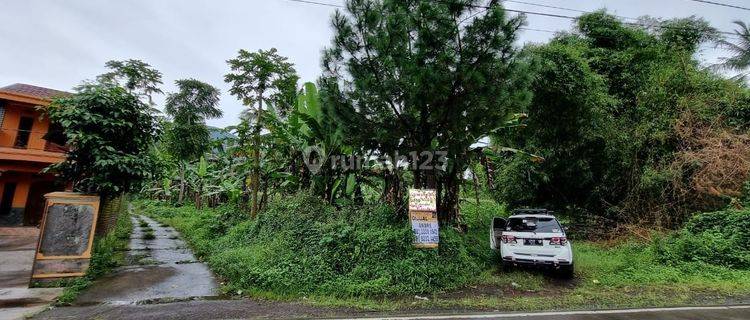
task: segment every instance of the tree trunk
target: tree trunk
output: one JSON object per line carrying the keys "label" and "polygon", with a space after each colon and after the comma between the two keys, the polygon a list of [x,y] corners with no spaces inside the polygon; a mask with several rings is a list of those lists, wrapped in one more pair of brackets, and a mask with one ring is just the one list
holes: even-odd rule
{"label": "tree trunk", "polygon": [[180,162],[179,166],[180,174],[180,189],[178,197],[178,205],[182,205],[184,197],[185,189],[185,167],[183,162]]}
{"label": "tree trunk", "polygon": [[251,215],[253,219],[257,216],[259,207],[258,200],[260,173],[260,150],[261,114],[263,102],[263,96],[261,91],[259,94],[258,107],[256,111],[256,124],[255,124],[253,141],[254,141],[253,157],[254,159],[252,177],[251,195],[252,199]]}
{"label": "tree trunk", "polygon": [[266,206],[268,199],[268,179],[265,179],[263,183],[263,190],[259,205],[259,210],[263,210]]}
{"label": "tree trunk", "polygon": [[477,206],[481,205],[480,204],[479,185],[479,181],[477,176],[476,171],[473,166],[470,165],[469,167],[471,171],[474,188]]}
{"label": "tree trunk", "polygon": [[487,187],[491,191],[494,187],[494,167],[490,160],[483,154],[481,154],[480,157],[480,161],[483,166],[484,166],[485,172],[485,176]]}
{"label": "tree trunk", "polygon": [[196,189],[195,198],[195,205],[197,209],[201,209],[202,207],[202,181],[199,181],[197,191]]}
{"label": "tree trunk", "polygon": [[459,185],[455,170],[450,171],[452,172],[447,172],[444,182],[442,185],[442,195],[439,200],[439,217],[442,213],[442,222],[450,222],[457,221],[459,214],[458,206],[459,204]]}
{"label": "tree trunk", "polygon": [[383,195],[385,202],[395,209],[397,215],[406,215],[406,209],[403,205],[403,194],[401,190],[401,181],[395,168],[393,171],[385,170],[384,173],[384,186]]}

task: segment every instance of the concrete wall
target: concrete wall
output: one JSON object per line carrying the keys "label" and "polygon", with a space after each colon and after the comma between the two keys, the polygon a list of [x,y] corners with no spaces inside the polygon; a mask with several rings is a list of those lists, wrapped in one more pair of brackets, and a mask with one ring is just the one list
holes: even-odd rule
{"label": "concrete wall", "polygon": [[[43,139],[44,135],[48,132],[50,124],[48,117],[42,117],[40,111],[36,110],[35,105],[16,101],[2,100],[2,105],[5,109],[0,132],[0,197],[6,183],[17,183],[13,198],[9,214],[0,214],[0,226],[18,226],[23,225],[25,220],[29,220],[27,216],[29,208],[35,209],[35,215],[39,205],[30,205],[29,200],[32,184],[42,182],[46,183],[50,186],[54,185],[54,176],[47,174],[40,174],[41,170],[52,163],[62,161],[65,153],[57,152],[48,152],[44,150],[48,141]],[[14,148],[18,132],[18,128],[21,117],[29,117],[34,119],[26,148]],[[43,185],[36,184],[35,188],[48,189]],[[61,187],[58,191],[63,191]]]}
{"label": "concrete wall", "polygon": [[36,110],[33,105],[6,100],[4,104],[5,106],[5,113],[0,134],[0,147],[13,147],[17,136],[19,123],[22,116],[35,118],[32,127],[27,149],[38,150],[44,150],[46,143],[43,137],[47,132],[49,128],[49,121],[48,117],[40,118],[40,112]]}
{"label": "concrete wall", "polygon": [[[0,214],[0,226],[9,226],[34,225],[35,221],[29,225],[28,221],[34,221],[39,219],[43,210],[43,199],[41,199],[41,194],[53,191],[59,191],[65,188],[55,181],[55,176],[48,174],[40,174],[21,172],[4,172],[0,177],[0,202],[5,187],[7,183],[16,183],[16,188],[13,197],[10,213],[6,215]],[[35,199],[29,199],[30,195],[34,195]]]}

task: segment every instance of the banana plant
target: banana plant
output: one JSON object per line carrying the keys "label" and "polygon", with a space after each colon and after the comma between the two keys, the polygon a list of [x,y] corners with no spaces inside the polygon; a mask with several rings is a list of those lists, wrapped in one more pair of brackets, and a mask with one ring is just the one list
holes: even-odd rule
{"label": "banana plant", "polygon": [[[269,131],[267,138],[269,148],[268,152],[269,158],[273,158],[272,154],[276,153],[276,158],[283,164],[281,170],[285,174],[276,174],[269,176],[274,179],[282,179],[277,182],[278,186],[300,189],[309,188],[326,200],[334,204],[339,197],[350,197],[355,193],[360,180],[355,169],[345,172],[339,168],[333,168],[330,162],[331,155],[352,154],[353,150],[343,144],[343,136],[337,125],[327,116],[321,106],[320,99],[316,86],[310,82],[306,82],[297,97],[296,106],[286,119],[280,117],[271,107],[263,115],[263,121]],[[306,167],[303,158],[303,153],[310,148],[314,148],[320,161],[320,171],[314,173]]]}

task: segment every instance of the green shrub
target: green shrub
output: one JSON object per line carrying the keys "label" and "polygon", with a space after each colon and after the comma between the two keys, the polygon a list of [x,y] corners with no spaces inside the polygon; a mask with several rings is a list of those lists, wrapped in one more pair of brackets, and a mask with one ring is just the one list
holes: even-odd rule
{"label": "green shrub", "polygon": [[750,269],[750,210],[727,210],[700,214],[691,218],[684,228],[676,233],[665,238],[658,239],[653,243],[659,261],[667,263],[676,263],[688,261],[700,262],[733,268]]}
{"label": "green shrub", "polygon": [[[254,220],[248,220],[235,209],[224,207],[207,210],[196,210],[192,208],[169,208],[147,203],[149,214],[168,222],[179,230],[216,273],[227,279],[229,288],[246,291],[269,291],[279,294],[321,294],[337,296],[365,296],[433,292],[461,286],[472,280],[491,256],[486,237],[489,217],[475,218],[480,211],[488,217],[494,214],[494,210],[471,209],[466,220],[470,230],[469,234],[461,234],[451,227],[442,227],[440,233],[441,240],[439,249],[417,249],[412,246],[413,235],[407,220],[396,216],[390,208],[383,206],[354,206],[337,209],[314,197],[304,193],[273,202]],[[221,221],[234,221],[230,225]]]}

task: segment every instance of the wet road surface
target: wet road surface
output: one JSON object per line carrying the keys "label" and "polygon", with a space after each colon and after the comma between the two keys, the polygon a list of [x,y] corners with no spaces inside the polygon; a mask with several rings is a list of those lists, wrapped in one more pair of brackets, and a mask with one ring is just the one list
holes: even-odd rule
{"label": "wet road surface", "polygon": [[39,229],[31,227],[2,227],[0,231],[0,320],[13,319],[22,319],[24,316],[38,312],[44,309],[62,292],[62,288],[28,288],[39,231]]}
{"label": "wet road surface", "polygon": [[[199,297],[212,297],[218,295],[218,286],[214,276],[206,265],[198,261],[187,246],[174,229],[161,225],[149,217],[133,215],[132,219],[134,228],[129,245],[129,249],[126,255],[127,266],[122,267],[115,272],[98,280],[78,297],[76,304],[83,305],[100,303],[119,304],[129,304],[162,299],[181,299]],[[148,239],[145,235],[148,228],[152,229],[153,239]],[[146,221],[148,227],[141,227],[139,220]]]}

